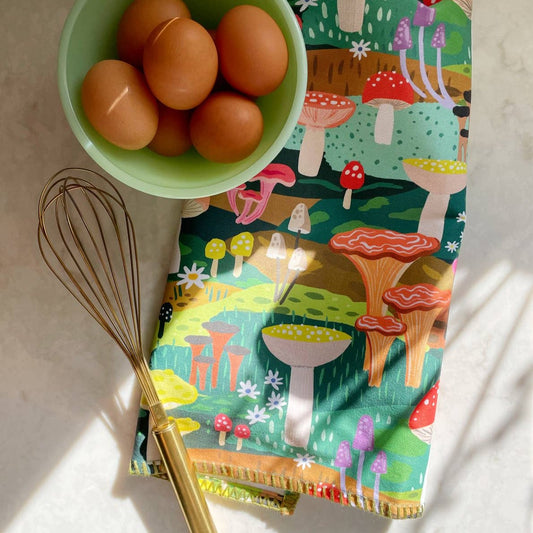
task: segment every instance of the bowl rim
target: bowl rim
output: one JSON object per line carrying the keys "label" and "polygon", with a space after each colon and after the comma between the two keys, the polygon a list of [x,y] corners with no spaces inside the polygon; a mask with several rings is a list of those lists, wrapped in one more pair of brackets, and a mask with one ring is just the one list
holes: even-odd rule
{"label": "bowl rim", "polygon": [[289,4],[281,0],[278,5],[286,15],[285,22],[295,50],[296,80],[292,105],[282,128],[274,141],[259,158],[235,175],[220,182],[203,185],[196,185],[189,187],[174,187],[146,182],[130,174],[119,167],[96,147],[80,123],[70,97],[67,80],[67,57],[73,29],[80,12],[90,0],[76,0],[67,16],[60,36],[57,66],[57,80],[61,104],[69,126],[80,144],[90,157],[103,169],[116,179],[133,188],[155,196],[176,199],[192,199],[220,194],[246,182],[264,169],[282,150],[294,131],[304,103],[308,80],[306,48],[302,32]]}

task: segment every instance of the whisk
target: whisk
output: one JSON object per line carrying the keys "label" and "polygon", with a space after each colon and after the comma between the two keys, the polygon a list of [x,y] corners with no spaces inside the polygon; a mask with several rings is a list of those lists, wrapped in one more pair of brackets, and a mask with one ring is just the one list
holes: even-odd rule
{"label": "whisk", "polygon": [[110,181],[98,173],[80,168],[68,168],[60,171],[49,179],[40,196],[38,211],[38,241],[40,252],[46,264],[59,280],[85,309],[116,342],[130,362],[145,396],[154,422],[152,432],[189,529],[193,533],[217,533],[179,431],[174,422],[169,420],[156,392],[147,362],[143,354],[140,321],[140,290],[137,249],[133,224],[120,193]]}

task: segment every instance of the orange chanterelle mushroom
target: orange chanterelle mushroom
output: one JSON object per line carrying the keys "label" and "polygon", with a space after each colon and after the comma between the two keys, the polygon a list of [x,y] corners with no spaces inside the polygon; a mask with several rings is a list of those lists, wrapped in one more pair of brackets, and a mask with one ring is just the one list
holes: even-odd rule
{"label": "orange chanterelle mushroom", "polygon": [[394,309],[399,319],[403,321],[407,327],[405,335],[406,351],[406,372],[405,385],[416,388],[420,386],[427,342],[434,322],[443,309],[447,308],[450,302],[451,290],[441,290],[429,284],[422,283],[416,285],[391,288],[384,293],[383,300]]}
{"label": "orange chanterelle mushroom", "polygon": [[404,234],[390,230],[361,227],[353,230],[337,234],[329,241],[329,247],[334,252],[343,254],[354,264],[362,277],[366,292],[367,314],[377,316],[385,316],[387,307],[382,300],[382,296],[385,290],[395,286],[403,273],[418,258],[431,254],[439,248],[440,244],[437,239],[417,233]]}

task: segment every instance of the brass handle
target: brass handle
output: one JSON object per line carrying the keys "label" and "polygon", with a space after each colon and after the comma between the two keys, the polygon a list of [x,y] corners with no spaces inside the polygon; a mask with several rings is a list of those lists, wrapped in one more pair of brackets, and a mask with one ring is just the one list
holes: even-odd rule
{"label": "brass handle", "polygon": [[168,424],[153,427],[152,432],[158,447],[170,481],[173,487],[191,533],[216,533],[216,529],[211,516],[204,496],[198,483],[195,470],[189,458],[179,430],[172,420]]}

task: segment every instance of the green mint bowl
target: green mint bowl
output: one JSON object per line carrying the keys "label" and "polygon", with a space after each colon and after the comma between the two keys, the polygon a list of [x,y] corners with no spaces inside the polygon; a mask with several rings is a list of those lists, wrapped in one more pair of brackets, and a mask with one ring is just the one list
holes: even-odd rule
{"label": "green mint bowl", "polygon": [[111,176],[133,188],[156,196],[187,199],[214,195],[238,186],[254,176],[273,160],[282,149],[296,126],[304,100],[307,83],[307,62],[304,42],[296,17],[286,0],[248,0],[241,2],[234,0],[185,0],[193,18],[208,28],[214,28],[225,12],[236,5],[245,4],[256,5],[269,13],[280,27],[287,43],[289,54],[289,67],[283,82],[275,91],[256,100],[263,114],[264,132],[260,144],[252,154],[242,161],[227,164],[211,162],[203,158],[193,149],[178,157],[167,157],[156,154],[147,148],[131,151],[114,146],[97,133],[86,118],[81,105],[81,86],[86,73],[97,61],[118,57],[116,49],[116,32],[121,16],[132,0],[76,0],[65,22],[60,40],[58,58],[58,84],[61,103],[70,127],[79,142],[93,160]]}

